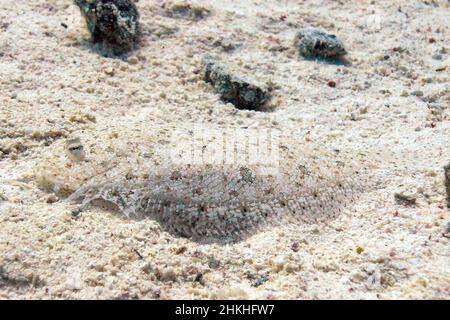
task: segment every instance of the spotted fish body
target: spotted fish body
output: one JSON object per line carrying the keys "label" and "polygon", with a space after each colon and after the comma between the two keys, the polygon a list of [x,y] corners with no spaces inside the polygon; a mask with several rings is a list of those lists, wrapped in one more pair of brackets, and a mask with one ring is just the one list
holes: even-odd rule
{"label": "spotted fish body", "polygon": [[[270,175],[257,175],[257,168],[237,166],[193,167],[194,166],[160,168],[159,173],[140,178],[118,179],[104,183],[96,183],[85,186],[73,194],[70,199],[86,205],[100,199],[115,205],[129,218],[149,218],[157,220],[165,230],[175,235],[190,238],[196,241],[207,242],[219,240],[227,242],[240,240],[261,229],[285,223],[317,222],[335,217],[348,202],[355,200],[364,187],[361,173],[352,172],[338,162],[322,158],[310,158],[308,163],[302,163],[295,166],[281,167],[278,173]],[[308,164],[314,171],[306,170]]]}
{"label": "spotted fish body", "polygon": [[[137,192],[138,205],[133,212],[139,215],[146,215],[155,219],[170,232],[199,241],[211,239],[229,240],[233,241],[238,240],[264,227],[277,225],[286,222],[310,222],[333,217],[338,214],[342,205],[353,198],[352,190],[349,186],[342,184],[320,189],[311,185],[307,192],[304,188],[310,184],[313,177],[304,177],[296,181],[303,186],[296,187],[285,175],[256,177],[251,181],[243,179],[241,172],[249,168],[233,168],[227,172],[201,171],[192,171],[175,183],[170,181],[162,182],[157,189],[152,191],[148,190]],[[336,197],[337,202],[331,198]]]}
{"label": "spotted fish body", "polygon": [[367,174],[358,170],[359,166],[349,157],[319,150],[315,147],[313,151],[304,146],[300,148],[286,149],[282,150],[279,166],[275,172],[268,174],[261,174],[260,166],[224,165],[177,165],[168,163],[157,167],[149,167],[149,171],[141,175],[130,175],[120,174],[115,177],[101,180],[94,179],[73,193],[69,201],[81,203],[84,207],[99,200],[113,204],[129,218],[139,219],[148,218],[156,220],[169,233],[201,242],[233,242],[241,240],[254,233],[265,228],[286,223],[312,223],[336,217],[345,205],[355,200],[365,187]]}

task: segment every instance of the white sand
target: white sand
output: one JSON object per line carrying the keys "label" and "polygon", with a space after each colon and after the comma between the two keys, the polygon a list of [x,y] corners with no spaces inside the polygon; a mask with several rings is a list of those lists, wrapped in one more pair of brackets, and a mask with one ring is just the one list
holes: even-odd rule
{"label": "white sand", "polygon": [[[448,298],[450,293],[450,240],[442,235],[450,215],[446,207],[443,168],[450,160],[450,47],[450,10],[448,1],[327,1],[195,1],[211,9],[211,16],[198,21],[166,17],[160,1],[142,0],[138,1],[145,42],[127,61],[102,57],[87,46],[84,24],[78,9],[68,0],[0,1],[0,196],[6,200],[0,202],[0,299],[114,298],[169,299],[175,298],[342,299]],[[134,149],[132,132],[150,131],[145,145],[151,151],[164,144],[171,134],[159,129],[199,121],[230,126],[251,126],[309,132],[308,139],[315,144],[366,155],[374,164],[375,184],[337,218],[323,223],[274,227],[233,245],[204,245],[166,233],[153,220],[133,221],[106,210],[91,208],[74,218],[67,202],[47,203],[51,195],[37,188],[34,170],[47,159],[64,154],[65,136],[79,136],[90,155],[107,139]],[[269,113],[238,111],[230,105],[224,105],[200,76],[201,59],[205,53],[213,53],[262,83],[276,84],[272,102],[276,110]],[[310,25],[325,29],[340,36],[349,54],[350,66],[317,63],[299,58],[292,42],[297,30]],[[405,206],[395,202],[394,193],[408,193],[416,198],[417,206]],[[227,52],[216,44],[218,39],[236,45],[235,51]],[[337,82],[336,89],[327,85],[329,79]]]}

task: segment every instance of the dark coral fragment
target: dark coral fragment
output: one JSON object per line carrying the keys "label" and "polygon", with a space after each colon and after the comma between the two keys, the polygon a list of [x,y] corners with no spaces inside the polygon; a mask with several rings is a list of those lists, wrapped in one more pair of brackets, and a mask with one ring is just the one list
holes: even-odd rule
{"label": "dark coral fragment", "polygon": [[297,33],[295,40],[297,46],[301,55],[308,59],[317,59],[315,58],[332,60],[333,59],[339,60],[347,53],[342,42],[334,35],[326,33],[320,30],[312,28],[308,28]]}
{"label": "dark coral fragment", "polygon": [[126,53],[136,48],[138,42],[141,34],[139,23],[139,15],[137,7],[131,0],[74,0],[74,2],[80,9],[86,21],[94,43],[102,45],[105,50],[117,55]]}
{"label": "dark coral fragment", "polygon": [[210,56],[204,58],[204,80],[212,85],[223,101],[231,103],[239,109],[245,109],[250,110],[263,111],[266,104],[270,99],[269,93],[256,85],[245,80],[238,76],[234,75],[223,65]]}

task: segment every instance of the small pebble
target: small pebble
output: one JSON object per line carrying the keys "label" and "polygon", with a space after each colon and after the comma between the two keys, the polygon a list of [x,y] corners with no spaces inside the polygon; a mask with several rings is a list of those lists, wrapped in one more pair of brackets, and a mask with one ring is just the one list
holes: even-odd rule
{"label": "small pebble", "polygon": [[162,281],[170,282],[171,280],[172,282],[176,281],[177,277],[175,272],[173,268],[169,267],[166,268],[158,272],[157,273],[157,277]]}
{"label": "small pebble", "polygon": [[110,76],[114,76],[115,72],[113,68],[112,67],[108,67],[104,70],[105,74],[106,74]]}
{"label": "small pebble", "polygon": [[181,254],[182,254],[187,251],[187,247],[185,246],[181,246],[176,248],[175,247],[174,253],[178,255]]}
{"label": "small pebble", "polygon": [[162,6],[165,10],[165,15],[172,18],[193,20],[195,21],[203,19],[207,17],[211,14],[211,10],[209,8],[199,5],[187,2],[177,2],[171,3],[170,1],[166,1]]}
{"label": "small pebble", "polygon": [[139,63],[139,59],[137,57],[133,56],[134,57],[131,57],[127,60],[130,65],[135,65]]}
{"label": "small pebble", "polygon": [[50,204],[56,203],[59,199],[54,195],[50,195],[47,199],[46,202]]}
{"label": "small pebble", "polygon": [[334,35],[326,33],[320,30],[312,28],[308,28],[297,33],[295,43],[298,48],[301,55],[306,58],[339,59],[343,57],[347,53],[342,42]]}
{"label": "small pebble", "polygon": [[358,121],[359,119],[359,115],[358,117],[357,113],[353,112],[350,114],[350,117],[352,121]]}
{"label": "small pebble", "polygon": [[299,251],[300,247],[300,246],[299,242],[294,242],[291,246],[292,251],[297,252]]}
{"label": "small pebble", "polygon": [[435,54],[431,57],[435,60],[439,60],[439,61],[443,59],[443,56],[440,54]]}
{"label": "small pebble", "polygon": [[394,197],[398,205],[399,204],[409,206],[415,206],[416,204],[416,197],[412,196],[413,195],[408,195],[401,193],[396,193],[395,192]]}
{"label": "small pebble", "polygon": [[252,286],[257,288],[258,287],[262,286],[265,282],[266,283],[269,279],[268,275],[262,275],[252,282]]}
{"label": "small pebble", "polygon": [[282,271],[283,270],[285,265],[287,264],[287,260],[285,256],[280,256],[276,258],[272,261],[272,267],[273,271],[278,272]]}
{"label": "small pebble", "polygon": [[78,219],[82,211],[80,208],[78,208],[71,210],[70,213],[73,219],[74,218],[75,220]]}

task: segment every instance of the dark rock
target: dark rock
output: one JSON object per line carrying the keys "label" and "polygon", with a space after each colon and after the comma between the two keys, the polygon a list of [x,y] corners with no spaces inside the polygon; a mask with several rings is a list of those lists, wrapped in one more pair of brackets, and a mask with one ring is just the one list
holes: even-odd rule
{"label": "dark rock", "polygon": [[300,246],[299,242],[294,242],[291,246],[291,250],[295,252],[298,252],[300,248]]}
{"label": "dark rock", "polygon": [[216,61],[213,57],[207,56],[204,60],[204,80],[209,83],[211,83],[217,93],[219,93],[223,101],[231,103],[239,109],[244,109],[262,111],[267,102],[270,100],[270,95],[266,91],[255,85],[245,80],[238,76],[233,75],[226,67]]}
{"label": "dark rock", "polygon": [[136,5],[130,0],[74,0],[74,2],[80,9],[87,22],[88,29],[91,34],[93,43],[102,45],[105,50],[114,54],[123,54],[136,48],[138,42],[140,37],[139,14]]}
{"label": "dark rock", "polygon": [[306,58],[311,59],[317,58],[326,59],[340,59],[347,53],[342,42],[334,35],[323,32],[317,29],[312,28],[308,28],[297,33],[295,41],[301,55]]}

